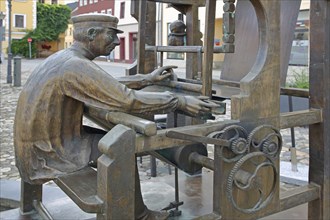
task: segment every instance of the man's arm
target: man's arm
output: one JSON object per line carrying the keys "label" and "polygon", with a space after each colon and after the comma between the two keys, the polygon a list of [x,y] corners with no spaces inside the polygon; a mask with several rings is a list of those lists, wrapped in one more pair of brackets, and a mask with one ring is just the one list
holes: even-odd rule
{"label": "man's arm", "polygon": [[125,85],[129,88],[134,89],[141,89],[147,86],[152,85],[157,82],[162,81],[174,76],[173,69],[174,68],[178,68],[175,66],[165,66],[157,69],[152,72],[153,73],[147,74],[139,74],[131,76],[122,77],[116,78],[119,82]]}
{"label": "man's arm", "polygon": [[[217,107],[217,105],[198,97],[177,95],[169,92],[148,92],[132,90],[119,82],[96,65],[91,65],[88,63],[82,63],[83,68],[77,72],[75,71],[75,65],[70,67],[69,65],[64,65],[64,74],[62,80],[61,87],[63,94],[73,98],[93,107],[104,109],[112,111],[117,111],[129,113],[158,114],[162,114],[172,112],[176,110],[192,116],[196,116],[202,113],[210,112],[212,107]],[[169,74],[168,72],[163,75],[157,75],[161,78]]]}

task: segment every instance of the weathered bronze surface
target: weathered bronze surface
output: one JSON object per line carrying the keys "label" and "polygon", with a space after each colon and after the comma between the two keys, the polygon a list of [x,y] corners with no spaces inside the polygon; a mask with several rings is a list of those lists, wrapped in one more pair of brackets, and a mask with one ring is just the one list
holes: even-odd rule
{"label": "weathered bronze surface", "polygon": [[[120,78],[120,83],[91,61],[96,57],[109,54],[120,43],[116,34],[122,32],[117,27],[118,19],[112,16],[99,14],[95,15],[86,14],[73,17],[75,43],[69,48],[59,52],[48,58],[34,71],[24,87],[19,98],[15,120],[15,143],[16,163],[24,182],[38,185],[63,175],[77,171],[85,167],[90,163],[94,164],[101,153],[97,146],[99,141],[106,132],[92,128],[86,127],[82,125],[83,110],[85,105],[98,109],[104,109],[108,111],[149,114],[170,112],[178,110],[194,116],[204,112],[210,112],[212,107],[217,107],[217,105],[191,96],[182,96],[167,92],[144,92],[131,89],[140,89],[158,81],[167,80],[171,75],[170,68],[164,67],[145,75],[137,75],[127,78]],[[137,194],[137,203],[141,208],[137,208],[137,216],[143,214],[144,208],[141,195]],[[139,182],[138,177],[131,180],[137,182],[136,186],[139,188]]]}
{"label": "weathered bronze surface", "polygon": [[168,45],[171,46],[184,46],[184,40],[186,33],[185,31],[186,27],[186,26],[183,21],[179,20],[176,20],[170,24],[170,33],[168,37]]}
{"label": "weathered bronze surface", "polygon": [[[179,167],[180,163],[207,167],[213,170],[213,211],[199,219],[254,219],[291,208],[305,202],[309,202],[309,219],[329,219],[329,139],[330,98],[329,47],[330,41],[329,22],[330,0],[314,0],[311,5],[311,41],[310,92],[281,88],[281,71],[286,62],[280,59],[281,44],[277,34],[287,29],[281,28],[285,22],[280,20],[282,1],[274,0],[251,0],[251,10],[255,12],[259,39],[255,57],[247,62],[250,66],[243,65],[244,59],[235,57],[230,63],[244,69],[246,74],[240,82],[212,81],[213,52],[233,52],[229,49],[216,51],[213,45],[216,1],[210,0],[201,1],[171,0],[151,1],[143,0],[134,2],[133,13],[139,22],[139,42],[138,75],[119,79],[124,85],[119,83],[91,61],[97,56],[107,54],[118,44],[116,18],[104,15],[85,15],[73,19],[76,41],[73,46],[50,57],[33,74],[23,90],[18,105],[15,126],[15,147],[18,166],[22,176],[22,198],[21,209],[23,213],[34,209],[42,211],[42,183],[52,179],[85,211],[97,213],[97,219],[132,219],[165,218],[166,214],[149,211],[143,204],[135,159],[135,155],[167,149],[171,150],[178,146],[194,145],[203,148],[202,143],[214,145],[214,159],[209,158],[200,151],[190,151],[170,162]],[[279,197],[279,157],[282,141],[279,129],[310,124],[310,184]],[[125,118],[125,114],[182,112],[195,118],[202,113],[210,113],[215,104],[201,97],[187,96],[188,92],[196,96],[202,94],[214,99],[232,98],[232,120],[180,127],[176,116],[172,118],[179,127],[155,131],[154,123],[134,116]],[[141,39],[148,29],[155,26],[155,2],[170,3],[179,11],[187,15],[187,46],[157,48],[153,31],[145,39]],[[181,52],[193,51],[187,58],[187,80],[171,81],[172,67],[163,67],[146,75],[158,65],[154,58],[158,52],[162,53],[167,50]],[[311,109],[281,114],[278,109],[280,92],[298,96],[310,96]],[[225,4],[224,11],[225,44],[230,44],[229,48],[234,48],[234,0],[222,0]],[[206,6],[206,24],[204,46],[200,45],[200,37],[197,29],[198,7]],[[83,113],[104,127],[109,132],[81,126]],[[218,85],[232,89],[232,95],[220,96]],[[86,166],[91,162],[94,166],[97,158],[97,172]],[[164,92],[137,91],[142,88],[154,91],[161,88]],[[289,16],[295,17],[297,10]],[[174,90],[182,86],[179,92]]]}

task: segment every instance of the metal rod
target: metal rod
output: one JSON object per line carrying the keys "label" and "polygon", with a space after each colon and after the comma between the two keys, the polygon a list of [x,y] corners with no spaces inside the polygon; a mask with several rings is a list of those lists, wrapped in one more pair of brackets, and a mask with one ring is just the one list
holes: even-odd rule
{"label": "metal rod", "polygon": [[31,60],[32,57],[32,53],[31,42],[28,42],[29,46],[29,57]]}
{"label": "metal rod", "polygon": [[[295,132],[294,127],[292,127],[290,128],[291,134],[291,139],[292,147],[290,148],[291,162],[291,170],[295,172],[298,172],[297,163],[296,151],[295,138]],[[289,112],[291,112],[293,111],[293,107],[292,96],[288,96]]]}
{"label": "metal rod", "polygon": [[164,66],[163,65],[163,52],[161,52],[160,55],[160,67]]}
{"label": "metal rod", "polygon": [[2,62],[2,41],[5,39],[3,38],[5,35],[5,27],[3,25],[3,21],[5,17],[5,15],[1,10],[0,15],[0,35],[1,33],[0,40],[0,65]]}
{"label": "metal rod", "polygon": [[[159,52],[178,52],[183,53],[181,52],[190,53],[204,53],[204,47],[202,46],[157,46],[157,47],[156,51]],[[215,46],[213,50],[213,53],[224,53],[226,52],[224,48],[221,46]],[[155,51],[155,48],[156,46],[146,45],[145,51]]]}
{"label": "metal rod", "polygon": [[151,177],[156,177],[157,175],[156,161],[155,157],[151,156],[150,157],[150,161],[151,173]]}
{"label": "metal rod", "polygon": [[[179,202],[179,192],[178,177],[178,169],[179,168],[175,167],[175,201],[177,205]],[[174,112],[173,119],[174,117],[174,127],[177,127],[178,115],[178,113]],[[176,211],[178,211],[178,206],[176,206]]]}
{"label": "metal rod", "polygon": [[188,140],[194,142],[201,143],[212,144],[221,146],[225,146],[229,147],[231,143],[230,141],[222,139],[217,139],[204,136],[193,135],[185,133],[177,132],[178,131],[168,130],[170,131],[166,131],[166,136],[170,138],[185,140]]}
{"label": "metal rod", "polygon": [[[178,177],[178,168],[175,167],[175,190],[176,188],[175,193],[175,202],[179,203],[179,192]],[[178,207],[176,207],[176,210],[178,210]]]}
{"label": "metal rod", "polygon": [[[294,127],[292,127],[290,128],[291,132],[291,138],[292,146],[294,149],[296,145],[295,144],[295,132]],[[293,112],[293,107],[292,96],[288,96],[289,112]]]}
{"label": "metal rod", "polygon": [[189,161],[197,164],[207,168],[211,170],[214,170],[214,160],[205,156],[201,155],[196,152],[192,152],[189,156]]}
{"label": "metal rod", "polygon": [[9,24],[8,31],[8,55],[7,72],[7,83],[12,83],[12,60],[11,43],[11,15],[12,7],[11,0],[7,0],[8,2],[8,26]]}

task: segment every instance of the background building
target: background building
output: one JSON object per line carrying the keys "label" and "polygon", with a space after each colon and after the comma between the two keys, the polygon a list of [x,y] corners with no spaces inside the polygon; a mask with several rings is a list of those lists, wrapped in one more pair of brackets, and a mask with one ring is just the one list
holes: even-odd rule
{"label": "background building", "polygon": [[114,12],[114,7],[115,1],[113,0],[77,0],[77,2],[78,4],[76,9],[72,12],[72,16],[87,13],[98,13],[111,14],[111,16]]}
{"label": "background building", "polygon": [[[85,13],[102,13],[111,14],[119,18],[118,28],[125,32],[118,35],[121,43],[107,59],[122,62],[132,63],[136,59],[137,53],[137,42],[138,22],[131,15],[131,0],[77,0],[72,4],[67,5],[72,8],[72,16]],[[67,4],[69,0],[11,0],[12,4],[12,39],[20,39],[26,34],[26,30],[30,30],[36,28],[37,22],[36,13],[37,15],[36,6],[37,2],[48,4]],[[291,57],[290,64],[295,65],[306,65],[308,58],[308,37],[309,15],[309,8],[310,0],[302,0],[301,9],[298,19]],[[179,18],[179,16],[183,17],[183,21],[186,22],[185,16],[179,15],[181,13],[166,3],[156,3],[157,14],[156,17],[156,45],[168,45],[167,39],[169,32],[169,24]],[[70,23],[66,32],[62,34],[57,42],[47,42],[46,46],[50,46],[50,54],[62,49],[72,46],[73,40],[72,34],[73,30],[72,24]],[[214,46],[222,46],[222,14],[223,0],[217,0],[216,8],[215,35]],[[203,35],[205,24],[205,8],[200,6],[199,11],[200,30]],[[6,53],[8,42],[8,16],[6,16],[1,25],[6,27],[6,39],[2,45],[2,52]],[[176,53],[165,53],[164,56],[165,59],[185,60],[185,54]],[[220,68],[224,58],[224,54],[214,54],[214,68]],[[8,15],[8,0],[0,0],[0,11]],[[44,50],[41,44],[39,49]],[[201,40],[204,40],[202,36]]]}
{"label": "background building", "polygon": [[115,0],[115,6],[114,15],[119,18],[118,28],[124,31],[124,33],[118,35],[120,42],[120,46],[115,49],[114,54],[114,59],[117,61],[133,63],[137,56],[137,41],[138,23],[136,19],[131,16],[131,0]]}
{"label": "background building", "polygon": [[[161,4],[161,10],[160,15],[162,22],[161,41],[160,39],[161,45],[168,46],[168,40],[167,42],[169,31],[169,25],[174,21],[179,19],[180,12],[173,8],[168,4]],[[222,26],[223,0],[217,0],[216,7],[215,33],[215,37],[214,44],[216,46],[222,46],[222,34],[223,36]],[[204,37],[203,35],[205,27],[205,7],[200,7],[198,11],[200,25],[199,29],[202,34],[201,40],[204,41]],[[214,54],[214,67],[220,68],[224,58],[224,54]],[[164,57],[168,59],[180,59],[185,60],[185,54],[164,53]],[[187,22],[185,16],[183,16],[183,20],[185,23]]]}
{"label": "background building", "polygon": [[[37,23],[36,10],[36,6],[37,0],[19,1],[21,0],[11,0],[11,37],[14,41],[14,39],[19,39],[23,38],[26,34],[26,30],[31,30],[36,28]],[[5,41],[2,42],[2,50],[1,48],[3,54],[7,54],[8,43],[9,23],[9,9],[7,0],[0,0],[0,10],[5,16],[4,21],[3,19],[2,24],[5,28]]]}

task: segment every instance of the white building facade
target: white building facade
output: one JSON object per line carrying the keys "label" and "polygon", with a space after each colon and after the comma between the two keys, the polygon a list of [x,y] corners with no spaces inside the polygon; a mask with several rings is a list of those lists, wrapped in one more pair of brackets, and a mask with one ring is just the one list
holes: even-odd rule
{"label": "white building facade", "polygon": [[114,15],[119,19],[118,28],[125,33],[117,34],[120,41],[120,46],[117,47],[114,52],[114,59],[117,61],[124,62],[133,63],[136,58],[137,54],[137,41],[138,23],[135,18],[131,16],[131,0],[115,0],[114,8],[115,6]]}

